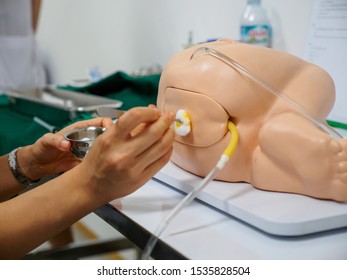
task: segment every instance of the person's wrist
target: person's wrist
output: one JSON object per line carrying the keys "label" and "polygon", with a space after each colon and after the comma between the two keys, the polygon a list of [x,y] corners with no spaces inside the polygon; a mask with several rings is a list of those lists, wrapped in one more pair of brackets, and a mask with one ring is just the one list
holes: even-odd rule
{"label": "person's wrist", "polygon": [[40,178],[36,180],[34,180],[28,177],[23,171],[18,159],[18,153],[22,148],[20,147],[10,152],[8,156],[8,164],[11,171],[15,179],[20,183],[26,187],[30,187],[32,186],[39,181]]}
{"label": "person's wrist", "polygon": [[34,181],[38,181],[42,176],[39,175],[40,169],[38,165],[36,164],[34,156],[31,151],[32,147],[32,145],[28,146],[27,146],[20,148],[17,152],[17,160],[22,172],[29,180]]}
{"label": "person's wrist", "polygon": [[[107,195],[99,191],[102,189],[102,182],[95,176],[94,172],[90,172],[90,169],[83,166],[82,162],[81,164],[72,169],[67,172],[71,178],[70,182],[74,181],[75,190],[80,193],[79,197],[85,201],[90,205],[94,205],[96,208],[107,203],[113,199],[108,199]],[[108,187],[112,187],[109,184]]]}
{"label": "person's wrist", "polygon": [[109,192],[112,192],[112,183],[107,178],[103,178],[97,174],[95,167],[86,161],[82,161],[82,163],[73,169],[79,174],[75,176],[78,177],[81,184],[85,186],[84,191],[87,194],[91,197],[93,197],[94,202],[101,205],[110,201],[116,198],[109,195]]}

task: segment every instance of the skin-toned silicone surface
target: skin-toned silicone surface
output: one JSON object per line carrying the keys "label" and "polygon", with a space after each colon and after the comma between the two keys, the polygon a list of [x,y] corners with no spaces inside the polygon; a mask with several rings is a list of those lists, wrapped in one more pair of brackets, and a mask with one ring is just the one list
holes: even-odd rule
{"label": "skin-toned silicone surface", "polygon": [[180,109],[185,109],[191,120],[191,132],[186,136],[176,136],[172,161],[183,169],[200,176],[206,176],[215,165],[231,137],[226,125],[229,119],[236,125],[239,132],[239,143],[231,159],[217,177],[218,180],[233,182],[248,182],[260,189],[301,194],[323,199],[330,199],[338,201],[347,201],[347,139],[335,139],[312,123],[283,100],[273,95],[246,76],[217,59],[207,55],[192,60],[192,55],[196,49],[205,46],[216,50],[233,59],[248,69],[305,108],[312,117],[324,122],[332,108],[335,100],[335,91],[334,84],[329,74],[319,67],[302,60],[292,55],[272,49],[225,40],[195,46],[177,53],[168,63],[161,76],[157,103],[159,108],[165,111],[175,112]]}

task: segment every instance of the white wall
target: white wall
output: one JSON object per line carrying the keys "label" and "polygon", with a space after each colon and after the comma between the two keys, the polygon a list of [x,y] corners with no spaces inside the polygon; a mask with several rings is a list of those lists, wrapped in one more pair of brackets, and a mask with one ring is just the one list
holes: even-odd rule
{"label": "white wall", "polygon": [[[187,41],[189,31],[193,31],[195,43],[203,41],[209,38],[224,37],[239,39],[239,20],[245,6],[246,0],[64,0],[54,1],[44,0],[41,13],[39,29],[37,35],[38,41],[43,51],[46,63],[52,77],[52,82],[61,84],[73,79],[86,77],[86,68],[97,66],[104,75],[120,70],[129,72],[137,69],[141,66],[148,66],[158,63],[164,66],[172,55],[181,49]],[[311,7],[313,0],[263,0],[263,5],[268,12],[274,28],[274,47],[300,56],[302,53]]]}

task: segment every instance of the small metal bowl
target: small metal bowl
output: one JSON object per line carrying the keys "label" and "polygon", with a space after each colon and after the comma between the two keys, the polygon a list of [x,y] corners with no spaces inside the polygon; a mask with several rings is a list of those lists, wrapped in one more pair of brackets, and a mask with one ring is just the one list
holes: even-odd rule
{"label": "small metal bowl", "polygon": [[105,131],[105,127],[99,127],[92,126],[88,127],[82,127],[73,129],[69,131],[64,134],[65,139],[66,139],[71,142],[71,150],[74,155],[79,158],[84,158],[93,144],[96,138],[100,135]]}

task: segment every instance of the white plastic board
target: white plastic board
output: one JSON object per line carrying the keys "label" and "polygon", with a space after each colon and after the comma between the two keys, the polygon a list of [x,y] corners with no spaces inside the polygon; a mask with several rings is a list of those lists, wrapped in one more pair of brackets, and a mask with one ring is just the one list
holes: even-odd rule
{"label": "white plastic board", "polygon": [[[204,189],[198,194],[197,198],[210,205],[243,221],[261,230],[271,234],[283,236],[297,236],[345,227],[347,227],[347,203],[341,203],[316,199],[305,196],[293,194],[271,192],[259,190],[246,183],[229,183],[217,181],[213,181]],[[155,175],[155,178],[175,188],[187,193],[200,183],[201,178],[183,170],[172,163],[170,161],[162,170]]]}

